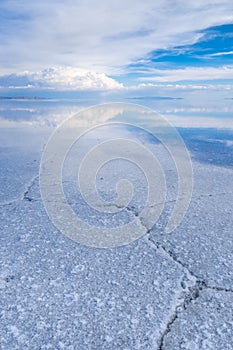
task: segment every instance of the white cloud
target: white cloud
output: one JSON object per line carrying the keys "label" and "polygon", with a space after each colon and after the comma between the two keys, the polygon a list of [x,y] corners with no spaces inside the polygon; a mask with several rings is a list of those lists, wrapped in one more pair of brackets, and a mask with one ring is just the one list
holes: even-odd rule
{"label": "white cloud", "polygon": [[90,71],[83,69],[68,67],[56,67],[36,72],[26,71],[8,76],[4,76],[0,77],[0,85],[15,88],[24,87],[47,88],[54,88],[62,90],[113,90],[122,89],[123,85],[119,83],[115,80],[102,73],[97,73],[93,71]]}
{"label": "white cloud", "polygon": [[[181,83],[183,84],[177,84],[171,83],[165,84],[157,83],[142,83],[137,85],[131,86],[127,89],[132,91],[137,90],[142,90],[151,89],[151,92],[152,90],[157,88],[161,90],[173,91],[180,90],[188,90],[186,91],[193,90],[209,90],[207,91],[214,90],[225,90],[230,91],[228,90],[233,90],[233,85],[231,84],[215,84],[217,83],[211,84],[190,84],[192,83],[187,84]],[[140,79],[144,81],[144,78]]]}
{"label": "white cloud", "polygon": [[233,78],[233,66],[225,66],[221,67],[190,67],[183,69],[172,69],[167,70],[167,69],[162,70],[158,69],[154,69],[149,72],[151,75],[146,77],[140,78],[140,80],[154,82],[152,81],[159,82],[168,82],[191,81],[196,81],[215,80],[219,80],[223,79],[232,80]]}
{"label": "white cloud", "polygon": [[188,116],[183,117],[183,116],[170,115],[166,116],[166,118],[173,126],[183,128],[207,128],[222,129],[233,130],[233,126],[232,121],[230,118],[213,118],[209,117],[207,118],[204,116],[196,116],[192,117]]}
{"label": "white cloud", "polygon": [[207,55],[210,57],[221,56],[233,55],[233,51],[229,51],[225,52],[220,52]]}
{"label": "white cloud", "polygon": [[198,0],[194,1],[178,0],[149,0],[145,1],[137,0],[104,0],[100,1],[92,0],[69,0],[65,1],[57,0],[41,0],[37,2],[29,0],[2,0],[0,4],[0,11],[3,15],[6,10],[8,15],[1,18],[0,47],[0,65],[3,73],[28,69],[35,70],[53,66],[65,66],[82,67],[90,70],[99,71],[109,74],[116,74],[121,73],[126,65],[139,58],[144,58],[150,51],[160,48],[168,48],[176,45],[189,44],[194,42],[201,36],[195,32],[213,25],[233,22],[233,0]]}
{"label": "white cloud", "polygon": [[229,84],[185,83],[179,83],[180,80],[191,80],[195,81],[202,80],[233,79],[233,67],[211,68],[190,68],[175,70],[151,70],[150,73],[154,75],[139,78],[139,80],[143,80],[146,82],[135,85],[126,86],[114,79],[107,76],[106,74],[79,68],[69,67],[55,67],[35,72],[31,71],[24,71],[8,75],[0,75],[0,89],[8,88],[15,89],[47,89],[75,91],[106,91],[116,93],[120,96],[133,96],[137,92],[146,96],[165,96],[171,93],[174,98],[179,97],[181,93],[197,90],[210,92],[211,91],[225,91],[230,93],[233,89],[233,84]]}

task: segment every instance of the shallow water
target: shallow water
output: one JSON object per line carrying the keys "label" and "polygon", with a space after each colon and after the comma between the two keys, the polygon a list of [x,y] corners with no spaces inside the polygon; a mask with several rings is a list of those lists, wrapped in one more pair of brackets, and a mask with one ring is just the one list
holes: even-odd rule
{"label": "shallow water", "polygon": [[[231,167],[233,164],[232,154],[233,148],[233,100],[222,99],[219,103],[208,102],[209,106],[204,107],[202,103],[196,103],[197,106],[189,105],[187,101],[182,99],[172,100],[161,98],[134,98],[132,99],[126,99],[116,100],[117,102],[134,103],[150,108],[166,118],[171,124],[177,128],[192,156],[197,160],[221,166]],[[56,127],[65,120],[85,108],[105,102],[112,102],[105,98],[100,100],[94,99],[85,100],[71,99],[46,99],[42,100],[32,99],[0,99],[0,122],[1,144],[1,154],[6,153],[15,146],[16,153],[21,149],[30,153],[36,150],[45,143],[47,138]],[[134,119],[126,120],[117,119],[123,122],[128,122],[135,123]],[[152,126],[147,119],[145,126],[149,128]]]}

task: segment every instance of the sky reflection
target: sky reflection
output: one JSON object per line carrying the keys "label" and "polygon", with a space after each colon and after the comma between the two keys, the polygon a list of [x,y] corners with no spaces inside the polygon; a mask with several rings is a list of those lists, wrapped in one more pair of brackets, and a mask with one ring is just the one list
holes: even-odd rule
{"label": "sky reflection", "polygon": [[[158,113],[162,115],[174,126],[178,129],[192,155],[196,160],[213,164],[225,166],[232,166],[233,134],[233,100],[210,101],[208,106],[204,107],[201,102],[195,107],[186,100],[158,99],[135,99],[130,102],[146,106],[153,109]],[[6,145],[18,148],[20,139],[24,148],[29,150],[33,147],[43,147],[47,137],[51,134],[55,127],[84,108],[97,104],[97,101],[85,99],[81,100],[74,99],[68,100],[63,100],[55,99],[39,101],[35,100],[10,100],[0,99],[0,119],[1,149]],[[151,127],[152,121],[147,120],[145,126]],[[131,115],[131,120],[124,120],[124,122],[136,122]],[[35,136],[39,140],[36,146],[35,145]],[[101,102],[107,102],[107,97]],[[109,119],[106,115],[105,122]]]}

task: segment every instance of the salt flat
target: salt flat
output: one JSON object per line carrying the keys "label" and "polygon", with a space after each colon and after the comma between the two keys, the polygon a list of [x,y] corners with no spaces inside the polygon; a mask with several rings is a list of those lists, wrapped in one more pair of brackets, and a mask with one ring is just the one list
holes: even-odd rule
{"label": "salt flat", "polygon": [[[81,350],[114,349],[118,350],[149,349],[211,349],[218,350],[232,349],[233,317],[233,280],[232,276],[233,256],[232,234],[233,218],[233,169],[193,160],[194,180],[193,196],[189,210],[179,227],[170,234],[165,234],[163,228],[176,198],[176,192],[172,182],[167,184],[169,191],[164,211],[160,219],[148,233],[129,245],[107,249],[100,249],[82,246],[71,240],[56,229],[46,213],[41,199],[38,180],[40,156],[50,131],[45,129],[42,133],[38,133],[37,141],[32,133],[21,130],[27,137],[27,149],[19,147],[17,139],[10,145],[13,130],[4,131],[4,141],[2,145],[1,192],[0,278],[1,308],[0,337],[1,349],[76,349]],[[79,213],[83,208],[75,196],[71,197],[70,202]],[[114,182],[117,172],[111,173],[107,167],[106,172],[109,183]],[[166,172],[172,177],[173,171],[165,161]],[[139,179],[138,188],[143,197],[144,189]],[[68,182],[67,189],[72,196],[73,184]],[[91,217],[91,213],[85,207],[83,216]],[[128,212],[130,218],[138,213],[134,209]],[[94,220],[102,221],[101,215]],[[160,148],[156,144],[149,147]]]}

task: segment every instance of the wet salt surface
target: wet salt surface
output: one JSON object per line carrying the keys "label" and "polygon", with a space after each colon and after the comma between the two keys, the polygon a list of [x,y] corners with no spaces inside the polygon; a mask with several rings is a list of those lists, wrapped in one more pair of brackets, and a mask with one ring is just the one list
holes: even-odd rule
{"label": "wet salt surface", "polygon": [[[104,250],[80,246],[56,230],[49,219],[41,201],[37,175],[42,149],[52,129],[51,125],[38,126],[17,123],[1,127],[1,198],[0,291],[1,296],[0,341],[1,349],[175,349],[231,349],[233,328],[232,295],[233,290],[232,261],[233,246],[232,241],[233,211],[232,207],[233,193],[233,172],[231,167],[232,147],[229,142],[219,144],[219,140],[231,141],[233,133],[216,130],[184,130],[183,137],[193,157],[194,186],[192,203],[181,225],[170,235],[164,234],[163,229],[176,197],[175,171],[165,159],[164,165],[169,178],[167,203],[161,218],[147,235],[127,246]],[[70,202],[79,213],[81,208],[78,193],[74,193],[74,182],[67,181],[66,188]],[[140,192],[144,194],[143,178],[138,183],[139,195],[134,204],[140,204]],[[108,185],[115,181],[114,176],[108,176],[110,168],[102,176]],[[150,147],[162,152],[159,144],[147,140]],[[92,218],[91,212],[84,208],[84,216]],[[104,190],[106,185],[98,178],[100,189]],[[129,212],[130,218],[135,213]],[[101,214],[97,220],[101,221]]]}

